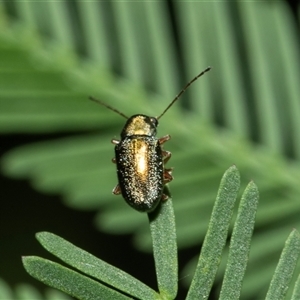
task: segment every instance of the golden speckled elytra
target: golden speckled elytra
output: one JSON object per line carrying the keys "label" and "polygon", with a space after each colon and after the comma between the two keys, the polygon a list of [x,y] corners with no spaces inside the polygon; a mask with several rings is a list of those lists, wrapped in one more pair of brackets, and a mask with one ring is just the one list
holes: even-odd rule
{"label": "golden speckled elytra", "polygon": [[165,165],[171,156],[171,152],[162,149],[162,145],[171,138],[169,134],[160,138],[156,138],[156,130],[158,125],[158,121],[179,98],[192,83],[212,68],[208,67],[189,82],[158,117],[151,117],[140,114],[128,117],[116,109],[90,96],[89,99],[96,102],[117,113],[127,119],[127,121],[121,133],[121,140],[113,139],[112,142],[115,146],[115,157],[112,161],[117,165],[118,183],[112,192],[117,195],[121,194],[129,205],[140,212],[149,212],[153,211],[161,200],[165,200],[169,197],[163,193],[164,185],[172,180],[172,168],[165,168]]}

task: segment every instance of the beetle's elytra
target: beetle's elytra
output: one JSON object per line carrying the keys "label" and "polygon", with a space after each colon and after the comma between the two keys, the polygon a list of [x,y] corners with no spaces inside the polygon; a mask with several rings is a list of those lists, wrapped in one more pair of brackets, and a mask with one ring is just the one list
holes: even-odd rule
{"label": "beetle's elytra", "polygon": [[156,138],[156,133],[159,120],[165,113],[193,82],[212,68],[208,67],[189,82],[158,117],[150,117],[142,114],[134,115],[129,118],[125,115],[114,108],[92,97],[89,99],[102,105],[124,117],[127,121],[121,133],[121,139],[117,140],[113,139],[112,142],[115,146],[115,157],[113,160],[117,167],[118,183],[112,192],[117,195],[121,194],[128,204],[135,209],[141,212],[150,212],[154,210],[161,200],[165,200],[169,197],[163,193],[164,185],[172,180],[172,168],[165,168],[165,165],[171,156],[171,152],[163,150],[162,145],[170,139],[170,134],[160,138]]}

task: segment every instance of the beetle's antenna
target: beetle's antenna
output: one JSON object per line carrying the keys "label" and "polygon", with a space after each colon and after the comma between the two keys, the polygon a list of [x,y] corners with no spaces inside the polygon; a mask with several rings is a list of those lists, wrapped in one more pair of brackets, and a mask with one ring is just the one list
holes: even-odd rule
{"label": "beetle's antenna", "polygon": [[125,118],[128,119],[128,117],[124,114],[118,110],[101,101],[97,99],[93,98],[95,97],[90,96],[89,99],[103,106],[104,106],[109,109],[115,112]]}
{"label": "beetle's antenna", "polygon": [[187,89],[188,87],[200,77],[210,70],[211,68],[212,67],[207,67],[207,68],[195,77],[187,84],[186,85],[180,92],[167,107],[162,113],[161,115],[160,115],[156,118],[157,120],[161,118],[168,110],[180,97]]}

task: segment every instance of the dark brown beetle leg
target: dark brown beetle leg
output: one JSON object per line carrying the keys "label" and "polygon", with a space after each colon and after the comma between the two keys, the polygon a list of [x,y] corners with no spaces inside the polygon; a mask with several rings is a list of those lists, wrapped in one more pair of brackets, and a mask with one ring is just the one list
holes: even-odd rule
{"label": "dark brown beetle leg", "polygon": [[[173,168],[167,168],[169,169],[164,169],[163,178],[164,184],[166,184],[173,180],[172,172]],[[169,196],[165,194],[162,194],[162,196],[161,200],[164,201],[168,200]]]}
{"label": "dark brown beetle leg", "polygon": [[170,140],[171,136],[169,135],[165,135],[167,136],[164,136],[158,139],[158,140],[160,144],[161,145],[167,141]]}
{"label": "dark brown beetle leg", "polygon": [[[117,195],[121,194],[121,190],[119,184],[117,184],[113,189],[112,193],[116,195]],[[120,143],[120,141],[115,139],[113,139],[112,138],[111,143],[116,145]],[[112,162],[115,163],[116,163],[116,158],[112,158]]]}
{"label": "dark brown beetle leg", "polygon": [[117,195],[121,194],[121,190],[119,184],[117,184],[114,188],[112,192],[113,194]]}
{"label": "dark brown beetle leg", "polygon": [[164,184],[168,183],[173,180],[173,177],[171,173],[172,173],[172,168],[168,169],[165,169],[164,172],[163,176]]}
{"label": "dark brown beetle leg", "polygon": [[171,157],[172,153],[169,151],[164,150],[162,151],[163,159],[164,164],[166,164],[169,160]]}
{"label": "dark brown beetle leg", "polygon": [[164,201],[168,200],[169,197],[167,196],[169,195],[163,194],[161,200]]}
{"label": "dark brown beetle leg", "polygon": [[[119,144],[120,141],[115,139],[113,139],[112,138],[111,143],[116,145]],[[113,158],[112,161],[114,163],[116,163],[116,158]]]}

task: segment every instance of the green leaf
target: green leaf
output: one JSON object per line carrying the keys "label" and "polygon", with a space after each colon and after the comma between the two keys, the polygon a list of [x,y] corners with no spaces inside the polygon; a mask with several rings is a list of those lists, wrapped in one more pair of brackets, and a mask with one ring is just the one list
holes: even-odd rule
{"label": "green leaf", "polygon": [[176,234],[175,217],[171,197],[168,200],[161,203],[160,207],[153,212],[148,214],[150,223],[150,228],[153,245],[153,253],[155,262],[156,274],[158,283],[158,287],[161,295],[166,297],[166,299],[175,299],[178,287],[178,272],[177,251]]}
{"label": "green leaf", "polygon": [[130,275],[92,255],[57,236],[51,233],[45,232],[37,233],[37,238],[43,247],[66,263],[80,271],[118,289],[130,295],[139,299],[157,299],[158,295],[156,292],[141,282]]}
{"label": "green leaf", "polygon": [[289,236],[286,242],[279,261],[277,266],[273,277],[265,300],[277,300],[284,299],[286,295],[291,280],[300,254],[300,237],[299,233],[294,229]]}
{"label": "green leaf", "polygon": [[4,280],[0,278],[0,299],[12,299],[14,298],[13,293],[13,292],[9,286]]}
{"label": "green leaf", "polygon": [[112,299],[121,300],[130,299],[130,298],[111,289],[91,279],[76,272],[51,261],[39,257],[31,256],[23,257],[23,264],[26,270],[30,275],[48,285],[58,289],[70,295],[83,300],[106,299]]}
{"label": "green leaf", "polygon": [[236,167],[234,165],[225,172],[221,181],[217,197],[213,210],[207,232],[202,247],[196,271],[187,295],[187,300],[198,299],[207,299],[209,295],[221,258],[222,251],[225,245],[234,205],[240,185],[240,178],[239,173]]}
{"label": "green leaf", "polygon": [[[37,237],[40,242],[47,250],[78,270],[107,284],[103,284],[58,264],[41,258],[32,256],[23,258],[23,264],[29,274],[50,286],[58,289],[81,299],[93,299],[93,297],[104,297],[108,299],[130,299],[125,295],[130,295],[137,299],[163,299],[168,300],[175,299],[177,292],[178,273],[175,217],[171,198],[166,185],[165,192],[170,198],[166,201],[162,201],[156,210],[148,214],[153,245],[153,250],[157,277],[160,294],[156,293],[133,277],[78,248],[56,235],[46,232],[38,233]],[[233,166],[225,172],[221,181],[216,201],[200,255],[196,271],[186,299],[207,299],[216,276],[217,269],[221,260],[222,251],[225,245],[234,205],[240,185],[240,176],[237,167]],[[228,261],[220,295],[220,299],[239,299],[243,280],[249,256],[251,238],[254,226],[259,196],[258,189],[254,183],[250,182],[243,193],[230,242]],[[283,250],[280,260],[272,280],[266,299],[284,299],[300,254],[300,235],[295,229],[290,235]],[[293,300],[298,294],[299,276],[293,294]],[[21,294],[26,295],[27,290]]]}
{"label": "green leaf", "polygon": [[240,295],[245,271],[247,265],[250,248],[251,239],[254,226],[259,196],[257,186],[252,182],[250,182],[244,192],[239,207],[237,218],[235,222],[233,232],[230,241],[230,246],[228,260],[219,299],[240,299]]}
{"label": "green leaf", "polygon": [[18,284],[13,286],[14,287],[8,285],[4,280],[0,278],[0,299],[3,300],[13,300],[11,299],[23,300],[71,300],[71,297],[57,290],[51,288],[45,289],[44,294],[43,296],[40,291],[35,287],[32,285],[21,283]]}
{"label": "green leaf", "polygon": [[300,299],[300,275],[299,275],[296,282],[293,292],[291,300],[295,300]]}

